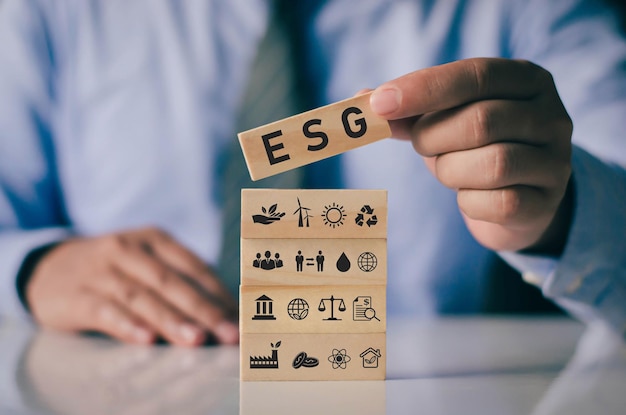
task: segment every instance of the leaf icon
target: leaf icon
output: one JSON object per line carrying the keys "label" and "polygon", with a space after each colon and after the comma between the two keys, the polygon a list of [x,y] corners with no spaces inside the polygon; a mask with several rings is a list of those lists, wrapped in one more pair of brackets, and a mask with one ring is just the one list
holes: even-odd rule
{"label": "leaf icon", "polygon": [[269,209],[269,214],[273,214],[276,210],[277,208],[277,204],[273,204]]}
{"label": "leaf icon", "polygon": [[268,212],[267,211],[265,207],[262,207],[262,211],[264,214]]}
{"label": "leaf icon", "polygon": [[277,348],[279,348],[281,344],[281,341],[278,341],[275,346]]}

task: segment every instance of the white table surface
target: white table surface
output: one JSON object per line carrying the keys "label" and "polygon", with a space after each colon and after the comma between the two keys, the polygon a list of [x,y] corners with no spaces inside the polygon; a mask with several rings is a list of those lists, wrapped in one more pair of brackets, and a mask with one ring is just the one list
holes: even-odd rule
{"label": "white table surface", "polygon": [[239,355],[237,347],[209,347],[190,349],[163,346],[145,347],[123,345],[103,338],[74,336],[40,330],[5,319],[0,321],[0,414],[169,414],[402,414],[531,414],[535,415],[626,414],[626,343],[602,326],[585,327],[566,318],[491,318],[469,317],[425,321],[389,320],[387,336],[387,381],[317,382],[239,382]]}

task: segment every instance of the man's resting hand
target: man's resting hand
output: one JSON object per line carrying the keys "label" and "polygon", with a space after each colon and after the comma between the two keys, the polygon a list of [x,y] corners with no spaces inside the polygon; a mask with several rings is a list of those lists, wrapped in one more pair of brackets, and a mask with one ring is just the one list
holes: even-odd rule
{"label": "man's resting hand", "polygon": [[128,342],[149,344],[159,336],[173,344],[192,346],[202,344],[208,335],[213,335],[219,342],[232,344],[238,342],[238,330],[236,324],[232,322],[236,315],[236,303],[226,291],[214,273],[196,256],[159,229],[143,229],[92,238],[80,238],[69,240],[55,247],[42,258],[35,268],[26,288],[26,299],[35,318],[41,325],[67,331],[98,331]]}

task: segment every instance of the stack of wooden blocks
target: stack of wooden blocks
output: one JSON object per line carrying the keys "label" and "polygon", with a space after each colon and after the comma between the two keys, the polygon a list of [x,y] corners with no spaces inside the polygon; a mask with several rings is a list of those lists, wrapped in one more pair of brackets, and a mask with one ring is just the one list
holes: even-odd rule
{"label": "stack of wooden blocks", "polygon": [[242,191],[240,318],[241,342],[241,380],[381,380],[385,378],[386,347],[387,193],[381,190],[296,190],[251,189]]}

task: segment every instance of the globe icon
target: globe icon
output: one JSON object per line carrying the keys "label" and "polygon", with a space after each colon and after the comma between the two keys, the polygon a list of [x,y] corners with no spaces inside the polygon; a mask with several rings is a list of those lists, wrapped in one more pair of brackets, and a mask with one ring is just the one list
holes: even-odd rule
{"label": "globe icon", "polygon": [[288,304],[288,313],[291,318],[295,320],[302,320],[306,318],[308,314],[309,306],[305,300],[300,298],[292,299]]}
{"label": "globe icon", "polygon": [[371,272],[376,268],[377,264],[377,258],[373,253],[369,252],[364,252],[360,254],[357,260],[358,267],[365,272]]}

